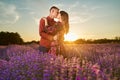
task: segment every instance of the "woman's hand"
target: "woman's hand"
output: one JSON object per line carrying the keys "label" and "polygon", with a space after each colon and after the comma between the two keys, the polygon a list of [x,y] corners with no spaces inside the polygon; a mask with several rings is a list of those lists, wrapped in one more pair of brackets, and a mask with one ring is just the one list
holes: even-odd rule
{"label": "woman's hand", "polygon": [[52,38],[55,40],[57,40],[57,35],[56,35]]}
{"label": "woman's hand", "polygon": [[58,18],[54,18],[54,21],[59,22],[59,19]]}

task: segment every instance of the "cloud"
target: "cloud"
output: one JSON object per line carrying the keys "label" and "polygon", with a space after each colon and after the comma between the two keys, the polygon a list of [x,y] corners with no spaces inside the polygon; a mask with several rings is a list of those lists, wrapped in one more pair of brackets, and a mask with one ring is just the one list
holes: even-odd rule
{"label": "cloud", "polygon": [[[71,24],[77,24],[81,22],[85,22],[87,19],[87,17],[82,17],[85,15],[81,14],[85,11],[81,10],[79,11],[77,10],[83,7],[79,5],[81,4],[77,1],[72,4],[65,4],[67,5],[63,4],[59,3],[60,4],[52,4],[58,7],[62,10],[66,10],[64,11],[68,12],[69,16],[70,21],[69,19],[70,23]],[[79,7],[79,8],[78,9],[78,7]]]}
{"label": "cloud", "polygon": [[34,20],[36,25],[39,26],[40,19],[35,17],[33,17],[33,21]]}
{"label": "cloud", "polygon": [[34,22],[38,27],[40,19],[40,18],[36,12],[32,11],[30,12],[29,13],[29,14]]}
{"label": "cloud", "polygon": [[13,24],[17,22],[15,21],[18,21],[20,17],[16,11],[16,6],[8,4],[1,2],[0,3],[0,7],[1,5],[0,10],[0,24]]}
{"label": "cloud", "polygon": [[[50,7],[47,0],[34,0],[36,1],[30,0],[23,0],[25,4],[22,4],[25,6],[17,8],[18,9],[19,9],[22,14],[22,11],[25,11],[27,15],[27,16],[31,16],[28,18],[31,18],[33,22],[37,25],[39,25],[40,18],[44,16],[45,17],[49,15],[48,13],[49,11],[49,7]],[[45,7],[45,5],[46,5],[46,6]],[[24,17],[24,14],[23,15]],[[25,17],[26,17],[26,16],[25,15]]]}
{"label": "cloud", "polygon": [[[97,10],[101,8],[101,7],[94,5],[91,6],[86,4],[82,4],[78,1],[77,1],[73,3],[66,3],[68,4],[62,3],[53,3],[51,6],[53,6],[53,5],[58,7],[59,8],[61,9],[59,10],[66,10],[64,11],[68,12],[70,19],[69,17],[70,24],[75,24],[84,23],[90,20],[95,17],[97,16],[95,14],[96,10]],[[42,0],[43,1],[36,0],[38,1],[34,2],[31,0],[26,0],[28,1],[27,5],[29,6],[27,7],[32,6],[38,6],[33,9],[33,8],[30,9],[26,8],[24,9],[30,10],[29,13],[31,15],[35,22],[36,23],[38,24],[39,20],[40,17],[43,16],[47,15],[49,13],[46,11],[50,10],[47,8],[51,7],[48,5],[45,7],[43,8],[45,9],[44,11],[42,7],[37,8],[40,4],[41,6],[46,4],[46,1]]]}
{"label": "cloud", "polygon": [[70,10],[77,7],[81,4],[77,1],[74,3],[70,6],[69,5],[69,9],[67,10],[72,11]]}
{"label": "cloud", "polygon": [[[87,4],[83,4],[81,5],[79,4],[79,6],[74,7],[71,9],[71,11],[72,12],[70,16],[71,16],[71,18],[73,18],[75,20],[75,19],[78,20],[76,22],[78,21],[79,23],[84,23],[98,16],[96,13],[97,11],[100,10],[102,7],[99,7],[99,6],[88,6]],[[78,10],[75,10],[75,9],[78,9]],[[76,16],[78,17],[76,18]],[[73,12],[75,12],[73,13]],[[75,13],[75,14],[74,13]],[[100,16],[100,15],[99,16]],[[73,22],[74,22],[74,21]]]}
{"label": "cloud", "polygon": [[64,5],[59,3],[60,4],[52,4],[52,6],[56,6],[60,8],[64,7]]}
{"label": "cloud", "polygon": [[77,16],[73,16],[75,17],[71,17],[69,21],[70,21],[70,24],[75,24],[80,22],[79,19],[79,17]]}
{"label": "cloud", "polygon": [[82,23],[86,22],[90,20],[95,16],[90,13],[84,12],[82,13],[76,13],[76,15],[72,14],[71,13],[71,18],[73,22],[70,23],[76,22],[77,23]]}
{"label": "cloud", "polygon": [[95,6],[90,9],[92,10],[97,10],[103,8],[99,6]]}
{"label": "cloud", "polygon": [[66,10],[64,11],[68,12],[70,18],[69,22],[70,20],[70,24],[73,24],[84,23],[92,19],[93,18],[94,18],[99,15],[96,14],[97,10],[101,9],[102,7],[94,5],[81,4],[81,3],[77,1],[71,4],[64,4],[66,5],[62,4],[53,4],[57,6],[61,9]]}

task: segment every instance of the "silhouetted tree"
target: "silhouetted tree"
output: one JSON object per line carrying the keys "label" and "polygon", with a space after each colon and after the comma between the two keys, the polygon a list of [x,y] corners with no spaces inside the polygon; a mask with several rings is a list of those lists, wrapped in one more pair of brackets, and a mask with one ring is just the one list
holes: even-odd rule
{"label": "silhouetted tree", "polygon": [[120,37],[116,37],[113,39],[108,39],[106,38],[93,40],[91,39],[86,40],[84,39],[79,39],[73,42],[78,44],[91,43],[100,43],[98,44],[107,43],[120,43]]}
{"label": "silhouetted tree", "polygon": [[0,32],[0,45],[4,45],[13,44],[23,44],[24,41],[23,40],[17,32],[16,33],[10,32]]}
{"label": "silhouetted tree", "polygon": [[86,40],[84,39],[79,39],[74,42],[78,44],[85,43],[86,43]]}

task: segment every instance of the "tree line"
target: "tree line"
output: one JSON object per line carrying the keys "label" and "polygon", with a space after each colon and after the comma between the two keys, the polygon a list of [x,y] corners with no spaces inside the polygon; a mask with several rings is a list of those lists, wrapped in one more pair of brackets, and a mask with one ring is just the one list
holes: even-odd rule
{"label": "tree line", "polygon": [[84,39],[79,39],[75,41],[71,42],[67,41],[64,43],[70,43],[83,44],[94,44],[92,43],[96,44],[109,43],[120,43],[120,37],[116,37],[113,39],[109,39],[105,38],[101,39],[93,39],[95,40],[91,39],[86,40]]}
{"label": "tree line", "polygon": [[0,45],[4,45],[15,44],[23,44],[24,42],[20,35],[16,32],[17,33],[11,32],[2,32],[4,31],[0,32]]}
{"label": "tree line", "polygon": [[[16,33],[12,32],[2,32],[4,31],[0,32],[0,45],[4,45],[17,44],[26,44],[37,43],[38,45],[39,41],[35,41],[25,42],[24,41],[19,34],[20,33],[14,32]],[[96,43],[94,44],[99,43],[99,44],[106,43],[120,43],[120,37],[116,37],[113,39],[106,39],[108,38],[100,39],[93,40],[91,39],[86,40],[84,39],[79,39],[75,41],[71,42],[67,41],[64,42],[68,44],[72,43],[81,44],[85,44],[90,43],[88,44]]]}

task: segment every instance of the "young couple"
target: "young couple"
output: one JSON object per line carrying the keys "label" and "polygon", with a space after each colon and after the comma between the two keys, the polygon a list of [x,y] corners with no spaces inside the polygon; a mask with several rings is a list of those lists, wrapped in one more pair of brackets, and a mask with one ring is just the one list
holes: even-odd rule
{"label": "young couple", "polygon": [[67,12],[63,11],[59,11],[59,8],[58,8],[54,6],[53,5],[50,9],[50,11],[49,16],[41,18],[39,28],[39,34],[41,38],[40,41],[40,48],[39,46],[40,53],[48,53],[57,55],[58,54],[64,53],[65,51],[63,44],[64,38],[64,34],[67,34],[69,30],[69,17]]}

